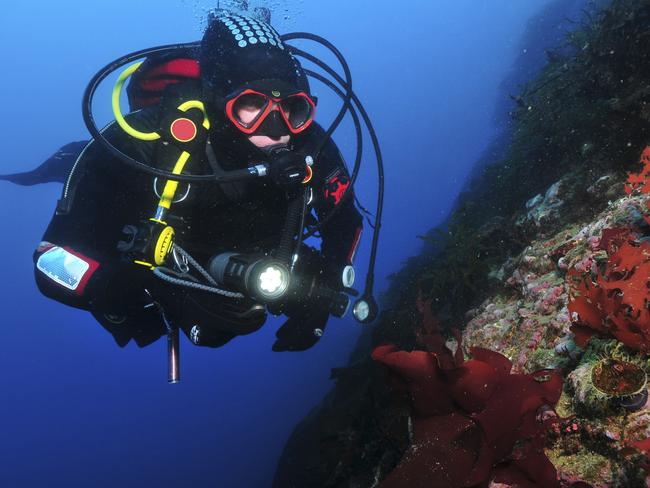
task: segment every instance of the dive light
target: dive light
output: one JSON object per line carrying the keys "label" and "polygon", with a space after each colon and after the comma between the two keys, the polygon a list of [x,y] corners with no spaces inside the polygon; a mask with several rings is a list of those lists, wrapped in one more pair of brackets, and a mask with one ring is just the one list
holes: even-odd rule
{"label": "dive light", "polygon": [[352,312],[354,317],[358,322],[366,324],[366,323],[370,323],[377,317],[378,313],[378,306],[373,297],[371,295],[367,296],[364,296],[357,300],[353,306]]}
{"label": "dive light", "polygon": [[246,294],[264,303],[271,303],[281,299],[287,294],[291,283],[291,275],[286,265],[279,261],[268,257],[233,253],[229,252],[214,256],[208,266],[207,271],[217,282]]}
{"label": "dive light", "polygon": [[[208,274],[217,282],[223,286],[237,290],[265,304],[286,303],[290,302],[295,304],[306,303],[315,304],[328,310],[330,314],[339,317],[344,316],[349,308],[350,300],[345,293],[332,289],[318,280],[319,273],[314,272],[292,273],[283,262],[265,255],[250,255],[231,252],[225,252],[215,256],[211,259],[207,269]],[[357,293],[351,288],[354,278],[354,269],[348,265],[344,270],[341,280],[344,290],[350,293]]]}

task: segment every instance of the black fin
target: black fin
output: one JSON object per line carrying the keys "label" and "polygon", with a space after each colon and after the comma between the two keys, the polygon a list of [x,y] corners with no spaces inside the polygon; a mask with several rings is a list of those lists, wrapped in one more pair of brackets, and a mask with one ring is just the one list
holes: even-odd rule
{"label": "black fin", "polygon": [[8,181],[19,185],[28,186],[44,183],[55,182],[64,183],[72,167],[80,154],[89,141],[78,141],[64,145],[49,158],[37,168],[31,171],[6,175],[0,175],[0,180]]}

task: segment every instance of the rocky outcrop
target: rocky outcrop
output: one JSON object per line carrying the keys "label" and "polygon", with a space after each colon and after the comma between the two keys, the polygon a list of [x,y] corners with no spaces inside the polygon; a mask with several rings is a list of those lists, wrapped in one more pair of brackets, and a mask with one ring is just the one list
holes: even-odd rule
{"label": "rocky outcrop", "polygon": [[[357,352],[357,363],[335,372],[336,386],[317,410],[297,428],[287,446],[276,477],[275,488],[366,488],[378,486],[408,457],[422,435],[416,400],[431,389],[412,391],[413,383],[397,381],[385,368],[369,359],[371,348],[390,342],[397,351],[418,357],[428,348],[419,331],[423,318],[415,303],[426,301],[442,332],[454,327],[462,329],[462,349],[452,339],[447,344],[467,361],[480,361],[475,348],[489,349],[509,362],[512,375],[530,375],[539,370],[560,371],[564,385],[556,407],[537,412],[544,434],[544,452],[556,470],[560,486],[644,487],[650,468],[650,410],[647,404],[646,374],[650,365],[645,344],[650,331],[647,319],[650,289],[644,275],[650,256],[645,250],[649,229],[650,172],[639,166],[639,155],[650,141],[649,109],[650,45],[646,31],[650,21],[650,4],[640,0],[615,0],[568,35],[573,51],[551,58],[539,76],[523,89],[516,102],[513,138],[503,158],[488,165],[460,199],[445,227],[424,235],[426,254],[412,258],[394,280],[389,310],[382,315],[369,343]],[[479,411],[454,413],[470,420],[463,432],[486,433],[474,419],[486,406],[478,402]],[[513,446],[512,451],[494,459],[494,466],[518,459],[522,452]],[[434,449],[425,457],[431,464],[450,460]],[[497,486],[520,486],[533,475]],[[459,431],[444,441],[457,449]],[[522,395],[512,392],[511,403],[519,402]],[[470,435],[461,443],[481,442]],[[407,367],[424,368],[426,364],[417,362]]]}

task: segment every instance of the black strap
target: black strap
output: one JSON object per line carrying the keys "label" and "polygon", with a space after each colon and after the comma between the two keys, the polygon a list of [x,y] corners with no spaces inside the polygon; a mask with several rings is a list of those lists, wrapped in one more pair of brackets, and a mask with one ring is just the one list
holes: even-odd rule
{"label": "black strap", "polygon": [[[235,202],[242,201],[244,196],[240,188],[236,182],[231,182],[227,183],[220,183],[219,187],[226,197],[227,199]],[[205,152],[212,171],[216,174],[224,173],[224,169],[219,164],[213,147],[209,139],[207,140]]]}

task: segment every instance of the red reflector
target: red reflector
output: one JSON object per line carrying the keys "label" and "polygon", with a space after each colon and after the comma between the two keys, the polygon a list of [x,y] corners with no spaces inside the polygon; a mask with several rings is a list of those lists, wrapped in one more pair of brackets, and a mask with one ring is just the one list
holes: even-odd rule
{"label": "red reflector", "polygon": [[181,142],[188,142],[192,140],[196,137],[197,131],[196,125],[190,119],[184,118],[180,118],[173,121],[170,128],[171,133],[173,137],[177,140]]}

